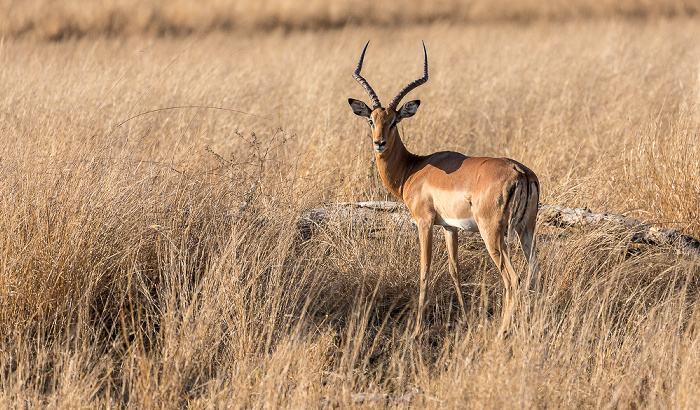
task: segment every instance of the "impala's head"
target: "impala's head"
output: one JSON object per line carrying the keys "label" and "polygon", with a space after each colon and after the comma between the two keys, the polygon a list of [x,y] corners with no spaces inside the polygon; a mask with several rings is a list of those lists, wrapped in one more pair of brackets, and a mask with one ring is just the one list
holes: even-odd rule
{"label": "impala's head", "polygon": [[372,110],[362,101],[350,98],[348,101],[355,115],[366,118],[372,131],[373,147],[376,152],[380,154],[390,148],[398,137],[397,125],[402,119],[414,116],[420,104],[419,99],[407,102],[397,109],[399,103],[409,92],[428,80],[428,71],[427,54],[424,43],[424,76],[410,83],[398,93],[386,108],[382,107],[377,95],[368,83],[360,74],[364,57],[369,41],[362,52],[356,71],[352,75],[366,90],[373,104]]}

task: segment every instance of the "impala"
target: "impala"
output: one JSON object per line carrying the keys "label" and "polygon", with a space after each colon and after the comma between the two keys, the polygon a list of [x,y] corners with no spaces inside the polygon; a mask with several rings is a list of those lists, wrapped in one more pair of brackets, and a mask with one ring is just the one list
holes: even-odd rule
{"label": "impala", "polygon": [[512,320],[516,293],[519,281],[509,256],[505,235],[515,229],[528,264],[529,287],[536,290],[538,283],[539,268],[536,256],[534,232],[539,200],[539,182],[535,173],[517,161],[505,158],[469,157],[456,152],[443,151],[424,156],[412,154],[403,144],[397,128],[399,122],[416,114],[420,100],[408,101],[398,108],[399,103],[408,93],[428,80],[428,67],[427,54],[424,43],[424,76],[404,87],[384,109],[370,84],[360,75],[368,42],[364,48],[353,76],[368,93],[373,105],[371,110],[363,101],[348,99],[354,114],[366,118],[370,126],[376,163],[383,183],[395,196],[406,204],[417,224],[420,244],[420,287],[417,318],[414,336],[420,332],[425,303],[432,250],[432,225],[439,225],[444,229],[449,261],[449,270],[456,289],[463,317],[466,313],[458,277],[458,229],[480,233],[490,255],[500,272],[505,286],[502,321],[498,334],[498,338],[508,331]]}

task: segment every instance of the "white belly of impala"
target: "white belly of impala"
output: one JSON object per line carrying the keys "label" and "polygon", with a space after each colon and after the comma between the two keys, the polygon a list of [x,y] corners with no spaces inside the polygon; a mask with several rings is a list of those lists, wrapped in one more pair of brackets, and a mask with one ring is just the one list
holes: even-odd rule
{"label": "white belly of impala", "polygon": [[435,221],[435,225],[455,227],[466,231],[473,232],[479,232],[478,227],[473,217],[465,219],[457,219],[443,218],[439,215],[436,215]]}

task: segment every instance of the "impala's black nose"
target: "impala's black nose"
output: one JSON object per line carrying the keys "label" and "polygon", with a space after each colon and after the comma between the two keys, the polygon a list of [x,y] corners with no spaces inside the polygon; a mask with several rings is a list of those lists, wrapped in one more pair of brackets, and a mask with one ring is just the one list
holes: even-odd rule
{"label": "impala's black nose", "polygon": [[381,154],[382,153],[386,150],[387,146],[387,142],[385,141],[374,141],[374,149],[376,152]]}

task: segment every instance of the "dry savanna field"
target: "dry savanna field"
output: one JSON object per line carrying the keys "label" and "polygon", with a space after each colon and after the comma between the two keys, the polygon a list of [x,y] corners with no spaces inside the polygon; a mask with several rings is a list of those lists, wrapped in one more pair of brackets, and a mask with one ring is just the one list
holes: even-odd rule
{"label": "dry savanna field", "polygon": [[[450,276],[444,242],[437,230],[423,338],[409,339],[415,321],[419,278],[418,238],[393,231],[374,236],[340,220],[317,227],[310,236],[299,234],[301,212],[327,203],[393,199],[378,176],[366,122],[353,115],[346,98],[369,99],[351,76],[366,40],[371,39],[362,73],[386,102],[405,84],[421,75],[421,39],[426,42],[431,79],[406,97],[423,101],[417,114],[398,125],[407,148],[418,154],[450,149],[474,156],[507,156],[526,164],[540,176],[542,203],[620,214],[696,237],[700,237],[700,6],[697,1],[617,2],[520,0],[494,2],[443,0],[430,9],[413,0],[401,6],[374,6],[368,1],[348,3],[259,1],[154,2],[5,1],[0,2],[0,302],[0,407],[267,408],[287,407],[570,408],[699,408],[700,400],[700,258],[677,253],[672,247],[630,243],[631,234],[608,224],[566,229],[538,225],[542,288],[538,297],[522,293],[511,333],[496,343],[504,291],[500,276],[478,235],[460,234],[461,288],[468,310],[462,316]],[[513,248],[515,268],[523,276],[527,268],[520,249]]]}

